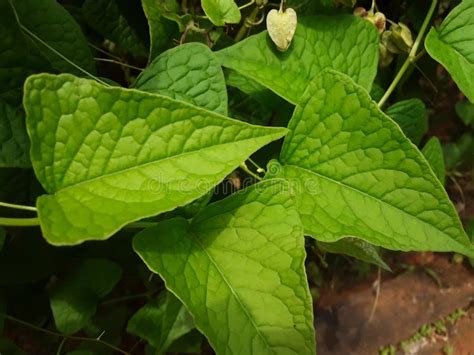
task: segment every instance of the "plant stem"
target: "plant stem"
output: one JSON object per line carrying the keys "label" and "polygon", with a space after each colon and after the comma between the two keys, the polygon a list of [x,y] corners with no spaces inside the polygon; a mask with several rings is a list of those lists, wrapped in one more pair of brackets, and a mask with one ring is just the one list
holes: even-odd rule
{"label": "plant stem", "polygon": [[28,206],[16,204],[13,204],[4,202],[0,202],[0,207],[4,207],[14,209],[25,210],[34,212],[38,212],[36,208],[32,206]]}
{"label": "plant stem", "polygon": [[29,227],[38,226],[40,225],[39,218],[0,218],[0,226],[21,227]]}
{"label": "plant stem", "polygon": [[239,11],[240,10],[244,9],[250,6],[255,3],[255,0],[251,0],[250,2],[243,5],[239,7]]}
{"label": "plant stem", "polygon": [[153,291],[149,291],[138,294],[131,295],[127,296],[119,297],[107,300],[102,302],[101,305],[103,306],[121,302],[123,302],[136,299],[144,298],[152,295],[156,293],[157,291],[155,290]]}
{"label": "plant stem", "polygon": [[250,14],[250,15],[245,18],[242,25],[237,34],[234,40],[237,42],[241,41],[246,35],[248,31],[249,27],[248,23],[251,22],[255,21],[256,18],[261,8],[255,7],[251,13]]}
{"label": "plant stem", "polygon": [[396,88],[399,83],[403,77],[410,65],[416,62],[416,60],[420,58],[417,54],[418,49],[424,36],[430,22],[433,14],[436,8],[437,0],[433,0],[430,7],[418,34],[406,60],[405,61],[384,95],[378,103],[378,107],[381,108],[384,106],[390,96]]}
{"label": "plant stem", "polygon": [[264,180],[262,178],[250,170],[245,163],[241,163],[239,167],[249,175],[256,179],[256,180],[260,181]]}
{"label": "plant stem", "polygon": [[261,167],[254,161],[250,158],[248,158],[248,161],[257,168],[257,172],[264,172],[265,174],[266,170]]}
{"label": "plant stem", "polygon": [[63,334],[39,327],[33,324],[27,322],[8,315],[0,312],[0,317],[5,319],[19,324],[28,327],[37,331],[45,333],[54,336],[69,339],[83,341],[87,341],[96,342],[101,344],[119,353],[127,355],[131,355],[131,354],[107,342],[97,338],[93,338],[77,336]]}
{"label": "plant stem", "polygon": [[125,67],[140,71],[142,71],[145,69],[143,68],[137,67],[123,62],[112,59],[104,58],[99,58],[95,57],[94,60],[103,62],[112,63]]}

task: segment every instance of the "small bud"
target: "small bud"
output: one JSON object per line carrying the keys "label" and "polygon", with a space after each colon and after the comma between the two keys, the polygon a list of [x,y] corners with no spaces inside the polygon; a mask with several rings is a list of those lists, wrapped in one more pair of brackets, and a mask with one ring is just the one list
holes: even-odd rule
{"label": "small bud", "polygon": [[379,65],[382,69],[388,66],[393,62],[394,57],[393,53],[388,50],[385,44],[384,44],[382,40],[379,44]]}
{"label": "small bud", "polygon": [[353,15],[358,17],[365,18],[368,16],[368,13],[366,9],[362,7],[356,7],[353,11]]}
{"label": "small bud", "polygon": [[294,36],[296,30],[297,22],[297,15],[295,11],[291,8],[287,8],[284,12],[282,9],[278,10],[274,9],[269,12],[267,16],[267,26],[268,32],[272,40],[276,45],[278,50],[283,52],[288,49]]}
{"label": "small bud", "polygon": [[267,5],[268,4],[268,0],[256,0],[255,2],[256,6],[260,8],[261,7],[263,7]]}
{"label": "small bud", "polygon": [[385,31],[386,25],[386,18],[384,14],[380,12],[376,12],[372,17],[373,18],[369,19],[375,26],[378,29],[379,33],[383,33]]}
{"label": "small bud", "polygon": [[402,23],[392,24],[390,31],[386,31],[384,34],[386,38],[385,39],[387,49],[393,53],[397,54],[404,53],[408,53],[411,49],[413,45],[413,40],[412,35],[410,30],[407,26]]}

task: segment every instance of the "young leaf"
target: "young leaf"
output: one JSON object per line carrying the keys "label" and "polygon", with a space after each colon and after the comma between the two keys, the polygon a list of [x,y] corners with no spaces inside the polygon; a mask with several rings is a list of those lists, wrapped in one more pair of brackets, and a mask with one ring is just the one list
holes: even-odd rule
{"label": "young leaf", "polygon": [[143,9],[148,22],[150,41],[150,51],[149,58],[151,62],[166,46],[171,37],[174,33],[178,34],[178,28],[177,24],[169,20],[165,17],[168,13],[168,17],[173,14],[177,18],[176,14],[179,10],[179,6],[176,0],[167,0],[163,1],[149,0],[142,0]]}
{"label": "young leaf", "polygon": [[133,243],[135,250],[152,271],[160,274],[167,286],[186,306],[194,318],[196,327],[206,335],[217,354],[267,354],[278,353],[313,354],[315,347],[312,305],[304,267],[305,256],[303,230],[287,184],[280,180],[268,180],[243,190],[207,207],[189,223],[183,219],[168,220],[138,234]]}
{"label": "young leaf", "polygon": [[227,23],[233,24],[234,23],[236,24],[240,22],[241,18],[240,10],[234,0],[202,0],[201,5],[204,11],[212,23],[217,26],[223,26]]}
{"label": "young leaf", "polygon": [[[55,0],[10,0],[10,1],[21,23],[49,46],[75,64],[90,73],[95,73],[95,64],[93,60],[92,54],[86,39],[82,32],[80,27],[66,9],[65,9]],[[48,59],[54,69],[63,72],[68,72],[79,75],[83,74],[80,70],[47,47],[37,39],[32,38],[45,57]]]}
{"label": "young leaf", "polygon": [[445,170],[444,155],[442,147],[440,142],[438,138],[432,137],[425,145],[422,150],[422,152],[426,159],[429,163],[435,174],[440,181],[444,187],[445,181]]}
{"label": "young leaf", "polygon": [[29,155],[29,139],[26,132],[25,119],[23,111],[0,101],[0,167],[27,167],[31,166]]}
{"label": "young leaf", "polygon": [[370,244],[360,239],[352,238],[348,237],[331,243],[318,242],[318,245],[323,251],[331,253],[348,255],[362,261],[373,264],[387,271],[391,271],[390,267],[386,264],[379,254],[377,248]]}
{"label": "young leaf", "polygon": [[325,68],[331,68],[347,74],[352,77],[355,81],[369,90],[377,72],[378,52],[378,33],[374,26],[367,21],[351,16],[314,16],[300,19],[293,42],[289,50],[283,53],[279,52],[269,39],[266,31],[251,37],[217,53],[222,65],[251,78],[273,91],[290,102],[295,104],[299,102],[309,82]]}
{"label": "young leaf", "polygon": [[428,125],[427,112],[424,103],[418,99],[410,99],[408,100],[400,101],[391,106],[387,109],[386,114],[392,118],[397,123],[408,138],[416,145],[418,145],[428,129]]}
{"label": "young leaf", "polygon": [[474,75],[474,0],[463,0],[459,5],[452,10],[442,23],[438,29],[432,28],[426,37],[425,44],[426,49],[430,56],[443,65],[451,75],[460,89],[467,97],[470,101],[474,103],[474,83],[472,79]]}
{"label": "young leaf", "polygon": [[225,115],[227,115],[227,94],[224,75],[215,54],[204,44],[196,43],[189,43],[171,49],[163,53],[154,60],[147,69],[140,74],[135,84],[136,88],[143,91],[164,95],[179,100]]}
{"label": "young leaf", "polygon": [[165,291],[157,299],[150,302],[140,309],[130,320],[127,327],[127,331],[140,337],[147,340],[149,344],[156,348],[159,354],[164,353],[173,342],[182,336],[190,332],[194,327],[194,323],[192,317],[183,305],[171,292]]}
{"label": "young leaf", "polygon": [[85,259],[77,268],[73,269],[71,273],[51,292],[50,299],[50,303],[57,329],[64,334],[72,334],[82,329],[95,313],[98,301],[109,293],[114,287],[121,277],[121,269],[117,264],[105,259]]}
{"label": "young leaf", "polygon": [[146,23],[146,18],[144,14],[139,0],[85,0],[82,6],[84,18],[93,29],[106,38],[114,42],[120,47],[129,51],[132,55],[146,57],[148,54],[148,39]]}
{"label": "young leaf", "polygon": [[470,126],[474,129],[474,104],[469,102],[461,102],[461,101],[456,103],[455,108],[457,114],[459,118],[463,121],[466,126]]}
{"label": "young leaf", "polygon": [[405,251],[414,250],[455,251],[468,255],[474,255],[474,249],[462,228],[459,218],[446,193],[423,156],[403,134],[397,125],[380,110],[363,88],[355,84],[348,76],[332,71],[326,71],[310,85],[301,103],[297,107],[289,125],[290,131],[285,140],[280,159],[285,165],[279,175],[290,180],[298,194],[298,205],[300,214],[307,233],[324,242],[336,241],[346,236],[354,236],[388,249]]}
{"label": "young leaf", "polygon": [[167,97],[114,87],[104,87],[96,82],[67,75],[57,76],[45,74],[30,77],[26,82],[24,103],[27,114],[27,126],[31,140],[31,159],[37,177],[50,195],[41,196],[36,202],[43,234],[50,243],[59,245],[76,244],[92,239],[106,239],[128,223],[164,212],[186,204],[205,194],[255,151],[286,133],[286,129],[253,126]]}

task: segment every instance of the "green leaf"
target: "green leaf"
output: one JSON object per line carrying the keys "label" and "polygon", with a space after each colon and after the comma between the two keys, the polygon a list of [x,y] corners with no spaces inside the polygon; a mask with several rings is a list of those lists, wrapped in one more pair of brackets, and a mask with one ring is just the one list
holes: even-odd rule
{"label": "green leaf", "polygon": [[146,23],[146,18],[144,14],[139,0],[85,0],[82,6],[84,17],[87,22],[93,29],[106,38],[112,41],[122,48],[128,51],[134,56],[141,56],[146,57],[148,54],[148,39]]}
{"label": "green leaf", "polygon": [[194,323],[192,317],[183,305],[172,293],[165,291],[157,299],[150,302],[140,309],[130,320],[127,327],[127,331],[140,337],[147,340],[149,344],[156,348],[160,354],[165,352],[173,342],[182,336],[190,332],[194,327]]}
{"label": "green leaf", "polygon": [[456,142],[447,144],[443,147],[445,162],[446,169],[450,170],[466,162],[472,164],[472,153],[474,149],[474,137],[472,133],[466,131]]}
{"label": "green leaf", "polygon": [[[179,17],[176,15],[179,10],[179,6],[176,0],[166,0],[162,1],[150,0],[142,0],[142,4],[145,15],[148,21],[150,41],[150,52],[149,57],[151,62],[167,45],[172,35],[174,34],[178,35],[178,31]],[[175,22],[168,20],[168,17],[175,18]]]}
{"label": "green leaf", "polygon": [[227,94],[224,76],[220,65],[215,55],[208,47],[203,44],[197,43],[189,43],[171,49],[163,53],[154,60],[147,69],[143,71],[137,79],[135,87],[140,90],[163,95],[179,100],[225,115],[227,115]]}
{"label": "green leaf", "polygon": [[389,249],[407,251],[412,250],[455,251],[468,255],[474,255],[474,249],[464,231],[452,203],[424,157],[402,133],[398,126],[377,107],[363,88],[355,84],[348,76],[332,71],[326,71],[310,85],[301,103],[297,107],[289,125],[290,131],[283,145],[281,160],[285,165],[277,175],[285,177],[290,180],[297,194],[299,212],[307,233],[321,241],[332,242],[350,236],[361,238],[372,244]]}
{"label": "green leaf", "polygon": [[470,126],[474,129],[474,104],[467,102],[461,102],[461,101],[456,103],[455,108],[457,115],[459,116],[466,126]]}
{"label": "green leaf", "polygon": [[470,101],[474,103],[474,83],[472,79],[474,76],[474,0],[463,0],[459,5],[452,10],[442,23],[438,29],[432,28],[428,34],[425,41],[425,47],[430,56],[443,65],[451,75],[461,91],[465,94]]}
{"label": "green leaf", "polygon": [[421,100],[417,99],[410,99],[408,100],[400,101],[391,106],[386,110],[386,114],[392,118],[400,127],[405,134],[415,145],[419,145],[421,140],[428,130],[428,125],[427,112],[425,106]]}
{"label": "green leaf", "polygon": [[435,174],[444,187],[445,181],[445,170],[444,155],[442,147],[440,142],[438,138],[432,137],[425,145],[422,150],[422,152],[426,159],[429,163]]}
{"label": "green leaf", "polygon": [[0,1],[0,39],[0,69],[0,100],[4,100],[11,105],[20,105],[24,81],[31,74],[43,71],[51,71],[50,63],[42,55],[35,44],[27,37],[21,31],[16,20],[13,10],[8,1]]}
{"label": "green leaf", "polygon": [[166,285],[185,305],[193,316],[197,328],[205,334],[217,354],[269,354],[278,353],[313,354],[315,347],[312,304],[304,268],[305,256],[303,230],[287,184],[280,180],[267,180],[234,194],[227,198],[209,206],[189,223],[183,219],[168,220],[138,234],[133,243],[135,250],[153,272],[159,273]]}
{"label": "green leaf", "polygon": [[52,290],[50,297],[50,303],[57,329],[64,334],[72,334],[82,329],[96,312],[98,300],[109,294],[121,277],[121,269],[117,264],[105,259],[85,259],[82,263],[72,270],[58,286]]}
{"label": "green leaf", "polygon": [[[90,73],[95,73],[95,64],[93,60],[92,54],[86,39],[82,32],[80,27],[66,9],[65,9],[55,0],[11,0],[17,13],[20,22],[44,42],[69,60]],[[49,61],[54,69],[63,72],[69,72],[75,74],[82,74],[82,72],[55,53],[38,40],[34,39],[36,44],[42,53]]]}
{"label": "green leaf", "polygon": [[201,5],[205,13],[213,24],[217,26],[223,26],[227,23],[232,23],[236,24],[240,22],[241,18],[240,10],[234,0],[202,0]]}
{"label": "green leaf", "polygon": [[246,124],[167,97],[114,87],[104,87],[96,82],[67,75],[57,76],[45,74],[30,77],[26,82],[24,103],[27,114],[27,126],[31,140],[31,159],[37,177],[49,194],[42,196],[36,201],[43,234],[50,243],[58,245],[77,244],[89,239],[106,239],[128,223],[185,205],[206,193],[258,149],[287,133],[285,128],[268,128]]}
{"label": "green leaf", "polygon": [[379,254],[377,248],[370,244],[360,239],[352,238],[346,238],[330,243],[318,242],[318,245],[323,251],[331,253],[348,255],[362,261],[378,266],[387,271],[391,271],[390,267],[385,263]]}
{"label": "green leaf", "polygon": [[25,122],[25,118],[23,110],[15,108],[1,101],[0,102],[0,167],[20,167],[22,168],[31,166],[29,155],[29,139],[26,132]]}
{"label": "green leaf", "polygon": [[369,90],[377,71],[378,53],[378,33],[374,26],[368,22],[353,16],[315,16],[300,19],[293,42],[288,51],[282,53],[277,50],[269,38],[266,31],[251,37],[217,53],[222,65],[238,72],[243,75],[251,78],[294,104],[299,102],[306,88],[314,77],[326,68],[331,68],[347,74],[352,77],[355,81]]}

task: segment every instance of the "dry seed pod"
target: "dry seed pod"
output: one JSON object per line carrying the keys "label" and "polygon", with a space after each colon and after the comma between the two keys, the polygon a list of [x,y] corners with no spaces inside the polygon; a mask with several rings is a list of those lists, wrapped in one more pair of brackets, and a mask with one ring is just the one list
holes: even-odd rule
{"label": "dry seed pod", "polygon": [[280,7],[280,10],[273,9],[268,13],[267,18],[267,29],[270,36],[272,40],[276,45],[278,50],[283,52],[288,49],[294,36],[297,24],[297,15],[295,11],[291,8],[289,8],[284,11]]}

